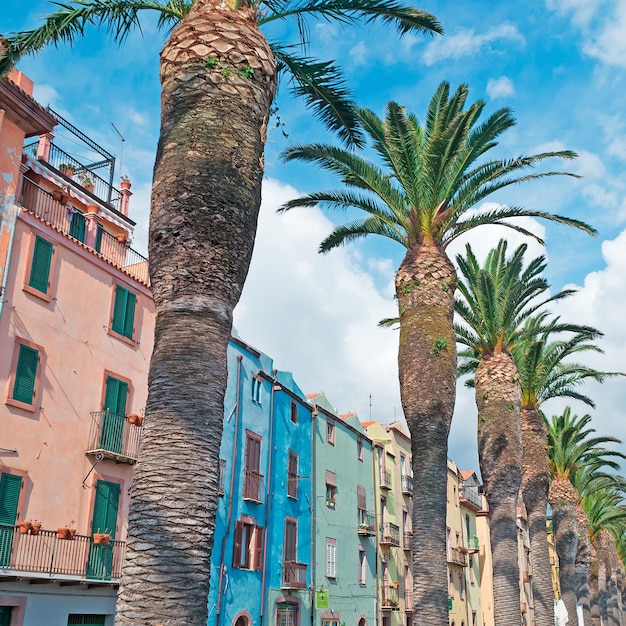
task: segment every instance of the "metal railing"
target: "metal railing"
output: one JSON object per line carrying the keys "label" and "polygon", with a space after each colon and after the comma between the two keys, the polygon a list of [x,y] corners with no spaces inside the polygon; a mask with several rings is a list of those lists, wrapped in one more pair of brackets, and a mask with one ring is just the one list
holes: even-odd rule
{"label": "metal railing", "polygon": [[283,568],[282,587],[288,589],[305,589],[307,586],[307,565],[291,561],[283,561]]}
{"label": "metal railing", "polygon": [[399,601],[398,596],[398,589],[393,585],[387,583],[383,583],[382,589],[381,608],[384,610],[397,610]]}
{"label": "metal railing", "polygon": [[409,475],[401,475],[401,483],[402,493],[408,495],[413,495],[413,477]]}
{"label": "metal railing", "polygon": [[246,469],[244,475],[244,480],[243,499],[259,503],[263,502],[262,492],[263,482],[263,476],[258,471]]}
{"label": "metal railing", "polygon": [[405,611],[408,612],[413,612],[413,599],[412,590],[405,590],[404,597],[405,607]]}
{"label": "metal railing", "polygon": [[104,458],[112,458],[119,462],[134,464],[138,459],[143,427],[130,422],[128,416],[116,414],[108,410],[91,412],[92,421],[90,430],[87,454],[102,454]]}
{"label": "metal railing", "polygon": [[468,552],[473,553],[478,552],[480,548],[479,542],[479,538],[474,535],[472,535],[468,537]]}
{"label": "metal railing", "polygon": [[448,548],[447,561],[449,563],[465,566],[467,566],[467,556],[465,552],[463,552],[457,548]]}
{"label": "metal railing", "polygon": [[412,539],[413,535],[412,531],[404,530],[403,533],[403,548],[406,550],[411,550],[412,548]]}
{"label": "metal railing", "polygon": [[400,538],[400,532],[399,526],[392,523],[387,523],[382,525],[380,531],[381,531],[380,544],[383,545],[400,546],[399,536]]}
{"label": "metal railing", "polygon": [[392,488],[392,475],[391,470],[387,469],[381,469],[380,474],[380,489],[391,490]]}
{"label": "metal railing", "polygon": [[66,579],[116,581],[120,578],[125,549],[125,542],[111,540],[107,545],[95,544],[90,536],[74,535],[73,539],[60,539],[58,531],[40,530],[36,535],[20,533],[18,526],[0,525],[0,575],[23,576],[27,573],[44,575]]}
{"label": "metal railing", "polygon": [[479,509],[482,509],[482,499],[477,487],[464,486],[459,489],[461,498]]}
{"label": "metal railing", "polygon": [[[86,236],[86,220],[83,214],[68,203],[69,198],[59,190],[52,193],[45,190],[28,178],[23,178],[21,201],[21,205],[41,218],[62,232],[84,243]],[[99,227],[94,249],[104,258],[111,262],[140,282],[147,284],[148,280],[148,259],[134,250],[103,229]]]}
{"label": "metal railing", "polygon": [[362,509],[358,509],[358,523],[357,530],[359,535],[373,535],[376,531],[375,518],[374,514],[366,511]]}

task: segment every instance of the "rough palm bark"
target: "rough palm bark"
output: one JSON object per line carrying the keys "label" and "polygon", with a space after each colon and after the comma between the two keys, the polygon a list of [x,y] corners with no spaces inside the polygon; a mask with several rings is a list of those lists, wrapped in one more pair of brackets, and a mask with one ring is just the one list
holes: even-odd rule
{"label": "rough palm bark", "polygon": [[554,596],[553,592],[549,548],[546,529],[546,515],[550,482],[549,465],[549,457],[547,449],[547,430],[543,417],[537,408],[521,410],[520,417],[523,452],[522,479],[522,494],[527,513],[533,569],[532,584],[535,622],[536,626],[554,626]]}
{"label": "rough palm bark", "polygon": [[578,545],[575,564],[576,588],[578,603],[582,608],[583,620],[583,626],[592,626],[591,605],[590,576],[590,569],[592,558],[592,554],[591,543],[589,539],[589,522],[588,517],[583,507],[578,503],[576,508],[576,512],[578,535]]}
{"label": "rough palm bark", "polygon": [[413,544],[414,600],[413,625],[445,625],[448,621],[446,567],[446,546],[444,533],[432,533],[431,528],[446,528],[446,482],[440,479],[447,474],[448,437],[455,401],[456,367],[456,348],[453,324],[454,294],[456,274],[453,266],[439,245],[433,244],[409,249],[396,275],[396,291],[401,318],[398,364],[403,411],[411,434],[414,477],[412,518],[413,524]]}
{"label": "rough palm bark", "polygon": [[511,617],[521,615],[517,537],[517,502],[522,476],[522,451],[519,412],[521,393],[516,365],[508,354],[499,352],[483,357],[478,365],[474,379],[478,412],[478,441],[479,463],[490,513],[490,527],[493,562],[494,614],[496,625],[518,622],[518,618]]}
{"label": "rough palm bark", "polygon": [[[161,55],[162,107],[161,132],[154,174],[150,231],[150,265],[156,312],[155,344],[151,363],[142,454],[132,491],[126,561],[121,581],[117,607],[117,624],[145,625],[206,624],[210,556],[217,497],[219,447],[221,438],[226,367],[226,350],[232,328],[232,311],[239,298],[250,260],[257,220],[262,173],[263,135],[276,85],[275,66],[270,50],[257,27],[253,8],[234,11],[220,2],[199,0],[165,45]],[[216,57],[230,73],[206,65],[209,57]]]}
{"label": "rough palm bark", "polygon": [[567,609],[569,616],[575,616],[577,603],[575,565],[578,541],[578,533],[576,515],[576,508],[578,501],[578,494],[568,478],[555,478],[550,485],[549,500],[552,510],[555,548],[559,561],[559,579],[561,591],[561,595]]}
{"label": "rough palm bark", "polygon": [[590,549],[591,562],[589,572],[590,606],[590,611],[592,623],[592,626],[600,626],[601,616],[599,593],[599,564],[597,550],[593,542],[591,542]]}

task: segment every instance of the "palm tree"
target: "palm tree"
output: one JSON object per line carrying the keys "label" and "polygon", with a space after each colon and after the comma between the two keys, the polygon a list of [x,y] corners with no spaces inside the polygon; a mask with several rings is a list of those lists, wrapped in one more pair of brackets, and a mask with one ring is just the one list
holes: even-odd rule
{"label": "palm tree", "polygon": [[626,458],[623,454],[602,447],[608,443],[622,443],[617,438],[605,436],[591,436],[596,430],[588,427],[592,416],[586,414],[580,418],[571,414],[571,410],[568,406],[561,415],[557,415],[546,421],[549,447],[549,461],[551,480],[548,500],[552,509],[555,547],[559,562],[559,576],[562,596],[569,615],[576,614],[577,599],[575,565],[578,543],[578,534],[576,512],[579,496],[575,486],[576,481],[584,483],[587,492],[606,485],[604,481],[612,479],[605,470],[620,468],[614,458]]}
{"label": "palm tree", "polygon": [[546,428],[540,408],[546,400],[559,397],[578,399],[591,407],[595,406],[592,400],[577,389],[585,380],[590,379],[602,382],[605,378],[616,374],[597,371],[582,364],[567,360],[587,351],[602,352],[592,341],[603,335],[591,327],[564,324],[557,318],[546,324],[545,320],[536,317],[528,320],[525,329],[525,338],[513,348],[513,356],[519,371],[522,394],[520,418],[523,454],[522,475],[522,495],[528,518],[531,550],[533,561],[533,589],[534,615],[537,626],[550,626],[554,625],[553,596],[550,558],[546,531],[546,514],[550,480]]}
{"label": "palm tree", "polygon": [[[508,258],[506,239],[488,253],[484,266],[480,265],[468,244],[465,255],[457,255],[456,260],[460,273],[455,309],[460,321],[456,326],[457,342],[466,348],[460,353],[459,375],[474,373],[470,386],[474,386],[478,416],[478,444],[479,462],[489,508],[490,527],[493,561],[494,609],[496,623],[503,623],[505,616],[520,614],[519,595],[519,574],[517,552],[517,503],[522,474],[522,447],[520,429],[521,388],[519,371],[512,354],[527,332],[526,320],[546,303],[570,295],[572,291],[562,291],[551,297],[547,293],[550,285],[542,275],[546,266],[545,256],[537,257],[524,266],[524,255],[528,246],[520,245]],[[538,315],[532,328],[536,329],[546,315]]]}
{"label": "palm tree", "polygon": [[445,520],[447,440],[455,402],[456,352],[453,319],[456,272],[445,251],[450,242],[481,224],[503,224],[531,236],[526,229],[506,221],[513,216],[530,215],[572,225],[591,233],[595,231],[581,222],[544,212],[501,206],[492,210],[467,213],[493,193],[508,186],[562,172],[531,173],[527,170],[552,157],[571,159],[576,155],[570,151],[544,153],[507,160],[484,157],[497,143],[498,137],[516,123],[509,108],[500,109],[479,124],[485,105],[480,99],[467,107],[468,87],[461,84],[453,94],[447,82],[442,82],[430,102],[424,125],[395,102],[388,103],[384,120],[368,109],[358,109],[357,115],[382,166],[353,151],[325,144],[294,146],[284,151],[284,159],[311,162],[340,177],[343,184],[339,189],[311,193],[286,203],[281,210],[317,205],[336,210],[359,209],[367,215],[335,229],[320,245],[321,253],[368,235],[382,235],[406,247],[406,254],[396,274],[395,284],[400,318],[399,356],[398,361],[402,406],[412,438],[413,484],[413,520],[414,624],[447,625],[446,528]]}
{"label": "palm tree", "polygon": [[267,43],[259,27],[281,19],[293,19],[304,39],[309,16],[351,24],[359,18],[394,25],[400,34],[442,32],[434,16],[394,0],[320,0],[247,2],[239,0],[75,0],[64,3],[36,29],[14,34],[0,41],[0,76],[22,56],[52,43],[75,42],[90,25],[107,28],[115,41],[123,42],[145,12],[158,14],[160,27],[172,30],[161,54],[161,130],[154,172],[149,237],[150,273],[156,311],[155,343],[149,374],[149,388],[141,460],[137,468],[130,507],[127,555],[118,598],[117,623],[148,624],[206,624],[207,598],[218,486],[218,466],[227,373],[226,350],[232,327],[232,310],[238,301],[247,274],[254,241],[259,207],[265,133],[279,73],[292,77],[294,92],[349,144],[362,140],[347,92],[336,65],[299,55],[293,46]]}

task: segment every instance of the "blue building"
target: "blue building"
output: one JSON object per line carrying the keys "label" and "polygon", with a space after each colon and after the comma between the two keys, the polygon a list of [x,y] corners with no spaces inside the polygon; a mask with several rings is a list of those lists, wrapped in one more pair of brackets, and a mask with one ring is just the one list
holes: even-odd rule
{"label": "blue building", "polygon": [[312,497],[312,407],[289,373],[274,370],[271,358],[233,337],[228,350],[228,384],[225,400],[224,428],[220,451],[221,495],[216,518],[215,541],[212,556],[210,592],[208,598],[209,626],[303,626],[311,623]]}

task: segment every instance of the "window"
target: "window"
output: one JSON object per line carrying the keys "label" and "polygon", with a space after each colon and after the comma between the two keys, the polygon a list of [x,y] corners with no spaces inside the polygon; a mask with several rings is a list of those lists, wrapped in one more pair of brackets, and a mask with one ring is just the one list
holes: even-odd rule
{"label": "window", "polygon": [[17,363],[15,370],[14,380],[11,394],[11,398],[17,402],[32,405],[34,400],[36,388],[37,371],[39,360],[39,352],[38,350],[23,343],[19,343]]}
{"label": "window", "polygon": [[69,626],[104,626],[106,617],[105,615],[95,614],[69,614],[67,624]]}
{"label": "window", "polygon": [[277,605],[276,618],[276,626],[297,626],[298,622],[298,606],[294,603],[280,603]]}
{"label": "window", "polygon": [[473,560],[473,554],[469,554],[468,557],[469,565],[468,570],[469,568],[469,576],[470,584],[474,585],[475,583],[474,567],[472,566],[474,565]]}
{"label": "window", "polygon": [[472,626],[477,626],[477,613],[476,611],[472,611]]}
{"label": "window", "polygon": [[133,337],[136,302],[136,295],[121,286],[116,285],[112,320],[111,325],[111,330],[129,339]]}
{"label": "window", "polygon": [[335,421],[328,417],[326,425],[326,439],[329,444],[334,445],[335,441]]}
{"label": "window", "polygon": [[328,616],[329,617],[323,617],[322,620],[322,626],[339,626],[339,619],[337,618],[332,617]]}
{"label": "window", "polygon": [[454,598],[455,593],[454,580],[454,575],[451,571],[449,574],[449,596],[450,598]]}
{"label": "window", "polygon": [[47,294],[49,289],[49,281],[54,245],[43,238],[36,236],[31,261],[29,277],[27,285],[41,294]]}
{"label": "window", "polygon": [[284,556],[284,561],[297,562],[297,520],[293,518],[285,518],[285,533]]}
{"label": "window", "polygon": [[295,423],[296,425],[298,422],[298,406],[296,402],[295,401],[291,401],[290,410],[290,416],[291,422]]}
{"label": "window", "polygon": [[329,508],[336,509],[337,485],[336,473],[326,470],[326,506]]}
{"label": "window", "polygon": [[18,515],[18,509],[20,494],[22,486],[22,477],[20,476],[7,473],[0,474],[0,526],[0,563],[0,567],[6,567],[10,564],[13,540],[13,527],[16,523]]}
{"label": "window", "polygon": [[359,547],[359,556],[358,579],[358,584],[366,584],[367,562],[366,555],[366,551],[361,547]]}
{"label": "window", "polygon": [[359,461],[363,461],[363,438],[359,436],[357,439],[357,458]]}
{"label": "window", "polygon": [[260,404],[261,384],[261,380],[260,376],[255,376],[253,375],[251,379],[251,398],[254,403]]}
{"label": "window", "polygon": [[459,596],[460,600],[464,600],[464,575],[461,573],[458,574],[458,578],[459,586],[458,585],[459,592]]}
{"label": "window", "polygon": [[68,210],[70,222],[69,235],[74,238],[83,243],[85,242],[86,224],[86,220],[85,215],[76,208],[72,207],[70,212],[69,208]]}
{"label": "window", "polygon": [[288,458],[288,486],[287,493],[288,497],[297,498],[298,494],[298,456],[294,451],[289,451]]}
{"label": "window", "polygon": [[366,492],[366,488],[362,485],[357,485],[357,508],[358,522],[359,526],[368,529],[373,528],[373,520],[368,519],[367,509]]}
{"label": "window", "polygon": [[260,473],[260,460],[261,438],[256,434],[246,430],[245,470],[244,468],[244,486],[243,495],[244,499],[253,501],[258,503],[262,502],[262,495],[261,490],[263,477]]}
{"label": "window", "polygon": [[336,578],[336,540],[326,538],[326,578]]}
{"label": "window", "polygon": [[235,521],[235,528],[233,558],[233,567],[243,569],[258,571],[261,569],[263,534],[263,528],[255,525],[250,518]]}

